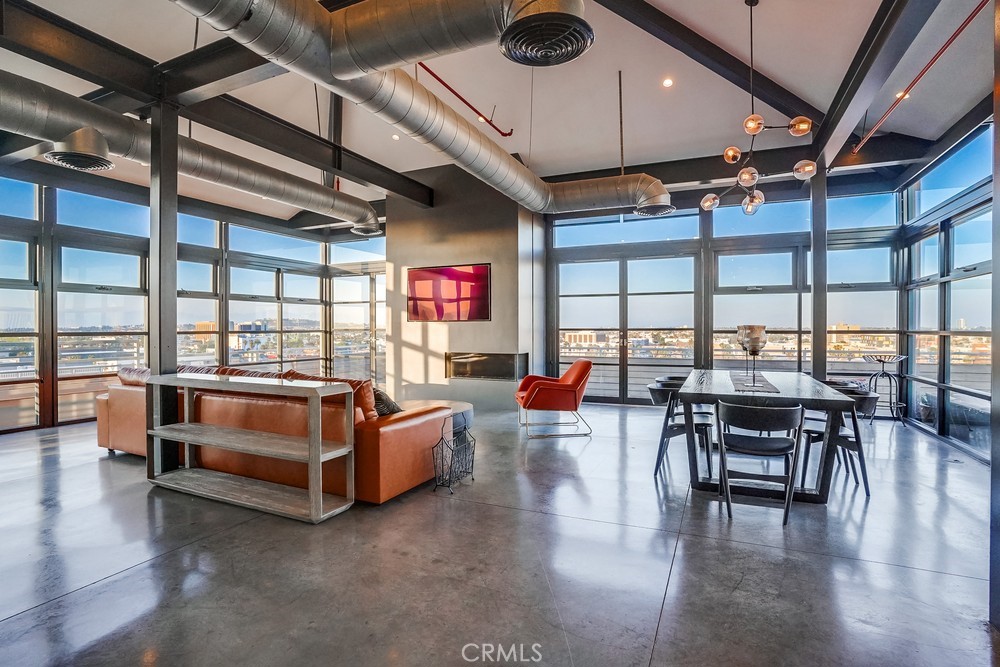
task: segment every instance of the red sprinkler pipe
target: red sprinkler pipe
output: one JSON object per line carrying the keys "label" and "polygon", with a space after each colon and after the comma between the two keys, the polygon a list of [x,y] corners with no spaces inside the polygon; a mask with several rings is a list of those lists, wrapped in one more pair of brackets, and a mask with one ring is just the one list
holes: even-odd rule
{"label": "red sprinkler pipe", "polygon": [[510,137],[513,133],[513,129],[505,132],[492,122],[493,121],[480,111],[437,74],[422,62],[416,63],[429,74],[477,115],[477,117],[482,119],[491,127],[504,137]]}
{"label": "red sprinkler pipe", "polygon": [[989,0],[982,0],[979,4],[951,36],[900,95],[880,119],[864,136],[851,152],[856,155],[864,145],[879,128],[900,103],[905,99],[913,88],[967,27],[984,7],[988,4]]}

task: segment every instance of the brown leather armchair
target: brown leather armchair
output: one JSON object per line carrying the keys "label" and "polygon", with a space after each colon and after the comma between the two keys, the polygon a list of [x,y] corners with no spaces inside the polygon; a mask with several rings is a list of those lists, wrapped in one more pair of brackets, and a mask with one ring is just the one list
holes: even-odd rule
{"label": "brown leather armchair", "polygon": [[[580,407],[592,369],[592,362],[584,359],[577,359],[560,378],[536,375],[528,375],[522,379],[514,396],[519,408],[519,424],[525,427],[527,438],[588,436],[593,430],[579,412]],[[586,430],[567,433],[531,433],[528,412],[532,410],[544,411],[571,412],[575,421],[567,422],[535,422],[536,426],[545,425],[578,425],[582,423]],[[521,422],[520,415],[523,409],[524,418]]]}

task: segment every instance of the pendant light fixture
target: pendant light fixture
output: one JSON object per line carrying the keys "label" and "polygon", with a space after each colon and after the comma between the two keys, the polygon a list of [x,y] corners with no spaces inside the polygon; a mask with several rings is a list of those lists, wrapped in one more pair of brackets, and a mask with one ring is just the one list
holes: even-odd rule
{"label": "pendant light fixture", "polygon": [[[750,45],[750,75],[751,113],[743,122],[743,129],[751,138],[749,150],[744,154],[737,146],[728,146],[723,153],[723,159],[730,164],[741,164],[734,184],[720,195],[712,193],[705,195],[700,204],[701,208],[707,211],[715,210],[721,202],[721,197],[738,188],[746,194],[740,206],[746,215],[753,215],[765,201],[764,195],[760,190],[755,188],[761,176],[754,164],[753,156],[754,144],[757,135],[766,130],[785,129],[794,137],[802,137],[812,131],[813,123],[808,117],[799,115],[790,120],[787,125],[767,126],[763,117],[755,112],[755,99],[753,83],[754,71],[754,53],[753,10],[760,0],[744,0],[749,9]],[[802,160],[795,164],[792,171],[796,179],[806,181],[816,174],[817,167],[816,162],[809,160]]]}

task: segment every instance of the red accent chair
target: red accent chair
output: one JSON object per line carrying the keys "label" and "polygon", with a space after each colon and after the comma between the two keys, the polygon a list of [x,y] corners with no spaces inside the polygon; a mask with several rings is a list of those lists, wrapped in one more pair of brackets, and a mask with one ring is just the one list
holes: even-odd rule
{"label": "red accent chair", "polygon": [[[514,396],[519,408],[519,424],[524,426],[528,438],[588,436],[593,431],[580,414],[579,409],[592,369],[592,362],[584,359],[577,359],[560,378],[535,375],[528,375],[522,379]],[[530,410],[569,412],[574,415],[575,420],[571,422],[536,422],[536,426],[547,425],[577,425],[581,423],[586,427],[586,431],[576,431],[569,433],[534,433],[530,432],[529,415]],[[520,413],[523,408],[524,420],[520,421]]]}

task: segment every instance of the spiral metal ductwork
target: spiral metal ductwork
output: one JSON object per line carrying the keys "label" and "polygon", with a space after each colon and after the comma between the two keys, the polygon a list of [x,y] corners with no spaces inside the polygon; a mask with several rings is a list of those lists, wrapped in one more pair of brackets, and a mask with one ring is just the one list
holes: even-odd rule
{"label": "spiral metal ductwork", "polygon": [[[150,125],[116,113],[47,86],[0,70],[0,129],[43,141],[63,141],[74,136],[88,138],[92,145],[96,134],[107,153],[148,164],[151,156]],[[366,201],[185,137],[178,137],[178,171],[192,177],[349,222],[364,231],[378,226],[377,214]],[[81,151],[78,143],[61,160],[72,168],[94,158]]]}
{"label": "spiral metal ductwork", "polygon": [[[333,72],[331,64],[333,50],[343,48],[343,34],[336,36],[333,16],[314,0],[170,0],[262,56],[357,104],[407,135],[444,153],[457,165],[533,212],[558,213],[619,207],[617,194],[609,202],[596,197],[557,196],[572,184],[549,185],[405,72],[398,69],[367,74],[361,69]],[[472,47],[483,35],[468,26],[482,26],[474,13],[485,7],[495,7],[522,6],[520,18],[552,13],[548,0],[529,2],[493,2],[466,0],[425,0],[419,4],[427,12],[418,16],[407,14],[407,33],[414,45],[401,58],[406,62],[436,55],[446,41],[443,37],[432,44],[420,44],[420,34],[450,35],[454,51]],[[365,61],[372,67],[376,51],[387,48],[387,31],[375,20],[364,33],[355,30],[352,51],[366,54]],[[655,185],[630,190],[651,204],[640,208],[638,199],[623,205],[647,212],[669,208],[669,194],[658,180]],[[603,178],[585,182],[608,197],[620,188],[600,185]],[[370,13],[385,4],[368,0],[354,7],[366,5]],[[393,61],[378,60],[379,66],[392,66]],[[361,34],[372,47],[361,47]],[[434,28],[414,28],[425,21]],[[581,0],[560,4],[582,6]],[[585,199],[594,203],[588,208],[581,207]],[[409,7],[413,4],[393,3]]]}
{"label": "spiral metal ductwork", "polygon": [[594,43],[594,31],[583,18],[584,5],[582,0],[365,0],[330,14],[331,38],[330,65],[332,75],[344,81],[371,73],[390,70],[425,59],[462,51],[499,41],[501,52],[512,61],[531,66],[547,66],[568,62],[580,56]]}

